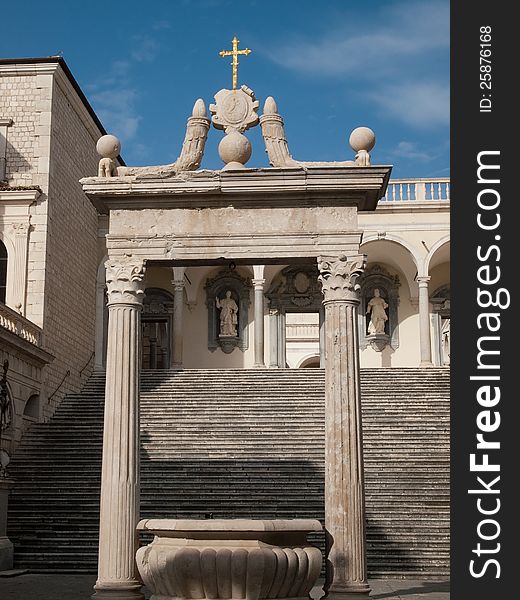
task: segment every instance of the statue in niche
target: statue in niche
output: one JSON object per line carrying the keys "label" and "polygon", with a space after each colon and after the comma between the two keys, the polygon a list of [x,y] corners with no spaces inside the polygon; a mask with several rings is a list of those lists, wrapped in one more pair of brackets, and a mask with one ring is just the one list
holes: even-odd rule
{"label": "statue in niche", "polygon": [[441,331],[442,345],[443,363],[446,364],[450,364],[450,318],[447,318],[443,320]]}
{"label": "statue in niche", "polygon": [[380,290],[376,287],[374,290],[374,297],[367,303],[367,314],[371,314],[370,322],[368,326],[368,334],[385,334],[385,324],[388,319],[385,309],[389,306],[380,295]]}
{"label": "statue in niche", "polygon": [[220,336],[233,337],[237,337],[238,307],[235,301],[231,296],[232,292],[228,289],[224,298],[221,300],[216,296],[216,307],[221,310],[220,315]]}

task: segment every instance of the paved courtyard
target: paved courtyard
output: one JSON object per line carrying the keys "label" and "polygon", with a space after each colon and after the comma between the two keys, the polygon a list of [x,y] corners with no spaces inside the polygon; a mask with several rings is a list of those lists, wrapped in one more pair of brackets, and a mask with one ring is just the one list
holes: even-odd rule
{"label": "paved courtyard", "polygon": [[[89,600],[96,579],[95,575],[31,574],[26,574],[15,577],[6,578],[0,577],[0,600]],[[449,600],[449,581],[399,580],[371,580],[372,591],[371,599],[376,600]],[[311,596],[316,600],[320,598],[322,594],[321,588],[315,586]],[[150,593],[145,589],[146,598],[150,598]]]}

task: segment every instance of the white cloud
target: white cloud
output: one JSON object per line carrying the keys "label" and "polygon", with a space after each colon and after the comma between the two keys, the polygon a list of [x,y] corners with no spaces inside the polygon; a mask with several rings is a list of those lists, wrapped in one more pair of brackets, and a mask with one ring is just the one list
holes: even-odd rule
{"label": "white cloud", "polygon": [[440,126],[449,126],[449,88],[439,82],[417,82],[413,81],[387,85],[368,93],[367,97],[375,103],[384,114],[391,118],[396,118],[401,121],[416,128],[425,129]]}
{"label": "white cloud", "polygon": [[137,94],[135,90],[130,88],[109,88],[94,94],[91,98],[97,112],[106,129],[117,136],[123,141],[129,140],[135,136],[141,117],[136,113],[135,102]]}
{"label": "white cloud", "polygon": [[449,3],[437,2],[408,2],[396,4],[386,8],[378,19],[374,18],[371,30],[367,33],[358,33],[361,28],[366,31],[366,22],[361,27],[351,23],[332,31],[328,31],[321,39],[296,39],[290,42],[274,44],[275,50],[268,53],[270,59],[284,67],[305,73],[331,76],[351,73],[370,78],[390,70],[394,71],[399,64],[406,60],[417,62],[417,58],[425,53],[449,48]]}
{"label": "white cloud", "polygon": [[158,45],[155,39],[145,35],[137,35],[132,37],[133,47],[131,53],[131,57],[138,62],[152,62],[156,57],[158,49]]}
{"label": "white cloud", "polygon": [[422,162],[428,162],[432,160],[436,157],[426,152],[422,151],[418,148],[416,143],[405,141],[401,141],[397,146],[392,152],[391,154],[396,157],[405,158]]}

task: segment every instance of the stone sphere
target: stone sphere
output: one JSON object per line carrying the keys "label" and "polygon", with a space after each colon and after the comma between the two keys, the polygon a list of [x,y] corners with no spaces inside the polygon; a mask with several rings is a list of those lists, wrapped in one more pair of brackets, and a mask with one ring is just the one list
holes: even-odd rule
{"label": "stone sphere", "polygon": [[236,163],[245,164],[250,159],[252,152],[252,147],[250,141],[241,133],[237,131],[233,131],[222,139],[218,147],[220,157],[225,164],[233,162]]}
{"label": "stone sphere", "polygon": [[375,134],[370,128],[366,127],[358,127],[352,131],[350,136],[349,141],[351,147],[355,152],[359,152],[360,150],[364,150],[368,152],[374,147],[376,139]]}
{"label": "stone sphere", "polygon": [[96,149],[99,155],[105,158],[109,158],[113,159],[120,155],[121,149],[121,142],[115,135],[108,134],[101,137],[98,141],[96,145]]}

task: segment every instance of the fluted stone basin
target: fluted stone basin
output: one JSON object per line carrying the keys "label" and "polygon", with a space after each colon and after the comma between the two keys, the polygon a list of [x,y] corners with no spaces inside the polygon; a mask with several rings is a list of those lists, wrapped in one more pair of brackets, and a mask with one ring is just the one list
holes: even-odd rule
{"label": "fluted stone basin", "polygon": [[153,593],[151,600],[200,600],[204,599],[241,600],[253,600],[285,598],[307,599],[320,573],[322,562],[321,551],[307,542],[307,533],[322,531],[321,522],[311,519],[277,520],[216,519],[200,520],[146,519],[139,522],[137,529],[154,533],[155,537],[152,543],[139,549],[136,555],[137,565],[143,582]]}

